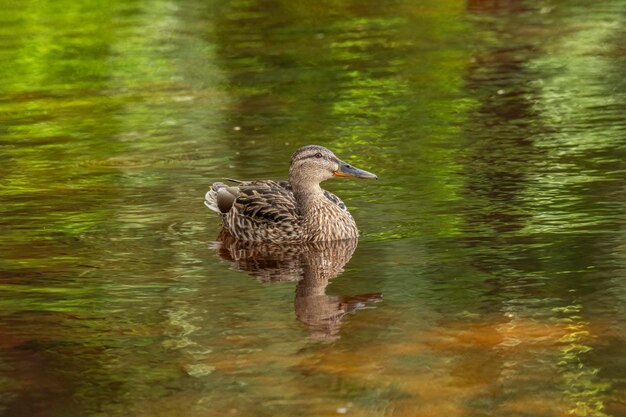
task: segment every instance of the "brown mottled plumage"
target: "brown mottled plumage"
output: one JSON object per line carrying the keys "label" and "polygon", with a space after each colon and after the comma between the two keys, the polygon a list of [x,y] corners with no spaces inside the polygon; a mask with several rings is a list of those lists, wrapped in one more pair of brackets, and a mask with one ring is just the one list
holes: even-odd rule
{"label": "brown mottled plumage", "polygon": [[356,225],[345,205],[338,197],[320,187],[321,182],[332,177],[377,178],[375,175],[351,166],[340,160],[328,149],[313,144],[299,149],[292,156],[288,182],[277,182],[269,180],[253,181],[234,181],[238,186],[228,186],[220,182],[214,183],[205,196],[205,205],[220,214],[225,228],[237,239],[262,242],[287,242],[326,241],[356,238],[359,234]]}

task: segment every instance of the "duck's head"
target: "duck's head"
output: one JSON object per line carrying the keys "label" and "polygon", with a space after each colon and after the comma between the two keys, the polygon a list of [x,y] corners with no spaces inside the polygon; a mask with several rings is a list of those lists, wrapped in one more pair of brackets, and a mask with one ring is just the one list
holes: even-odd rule
{"label": "duck's head", "polygon": [[360,169],[340,160],[329,149],[316,145],[309,145],[301,148],[296,151],[291,158],[290,174],[290,182],[295,183],[301,183],[318,184],[323,181],[333,177],[344,177],[368,179],[377,179],[376,175]]}

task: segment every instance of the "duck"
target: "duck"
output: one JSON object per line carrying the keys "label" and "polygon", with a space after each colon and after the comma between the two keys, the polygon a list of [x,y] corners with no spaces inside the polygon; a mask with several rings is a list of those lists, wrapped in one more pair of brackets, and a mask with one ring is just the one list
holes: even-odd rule
{"label": "duck", "polygon": [[291,157],[288,181],[259,180],[245,181],[226,179],[231,185],[220,182],[213,183],[205,196],[205,206],[220,215],[224,229],[234,238],[242,241],[280,243],[323,242],[358,238],[359,234],[355,221],[342,200],[335,195],[321,188],[321,182],[333,178],[379,179],[375,174],[355,167],[341,160],[330,149],[317,145],[307,145],[296,150]]}

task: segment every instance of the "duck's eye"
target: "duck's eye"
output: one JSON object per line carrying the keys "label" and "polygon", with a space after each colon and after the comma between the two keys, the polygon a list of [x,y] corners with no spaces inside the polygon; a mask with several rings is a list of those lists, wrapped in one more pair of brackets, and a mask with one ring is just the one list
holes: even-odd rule
{"label": "duck's eye", "polygon": [[315,154],[315,158],[319,158],[318,159],[323,157],[323,156],[322,154],[318,152],[318,153]]}

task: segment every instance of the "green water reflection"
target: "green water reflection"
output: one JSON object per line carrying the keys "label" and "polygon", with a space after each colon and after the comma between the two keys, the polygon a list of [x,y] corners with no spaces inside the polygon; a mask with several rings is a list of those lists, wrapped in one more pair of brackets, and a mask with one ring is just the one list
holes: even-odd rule
{"label": "green water reflection", "polygon": [[[0,1],[0,403],[2,416],[290,416],[295,415],[432,416],[619,416],[625,414],[626,270],[626,106],[625,1],[575,1],[324,1],[313,4],[279,1]],[[377,183],[329,181],[327,186],[348,204],[363,234],[357,247],[345,247],[310,258],[283,253],[277,258],[234,257],[215,244],[220,222],[201,203],[210,182],[222,178],[285,178],[291,152],[309,142],[327,146],[340,156],[380,175]],[[305,271],[321,259],[334,267],[320,278]]]}

